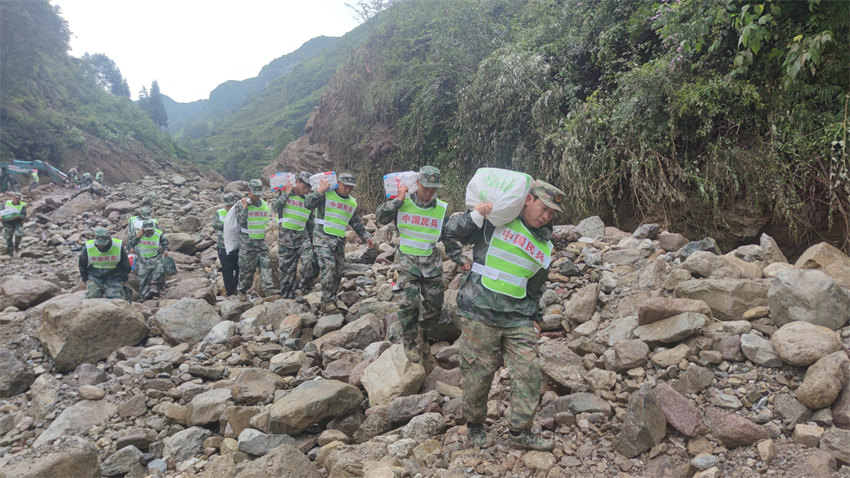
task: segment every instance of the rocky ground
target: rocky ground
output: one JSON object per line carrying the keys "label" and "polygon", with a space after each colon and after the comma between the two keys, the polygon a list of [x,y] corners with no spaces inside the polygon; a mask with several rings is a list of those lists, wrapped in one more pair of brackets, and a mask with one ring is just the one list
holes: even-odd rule
{"label": "rocky ground", "polygon": [[[656,477],[783,476],[850,476],[850,362],[846,349],[850,335],[850,258],[826,243],[815,245],[791,265],[770,237],[732,251],[720,251],[711,239],[693,241],[649,223],[630,233],[607,227],[596,217],[555,228],[556,255],[541,303],[543,314],[539,351],[545,381],[536,428],[557,443],[552,453],[508,449],[505,416],[511,380],[504,368],[496,374],[488,407],[494,446],[481,450],[470,444],[462,418],[455,299],[459,278],[451,261],[445,261],[446,315],[455,321],[422,364],[409,363],[398,343],[399,330],[392,290],[392,252],[398,236],[391,227],[376,228],[372,215],[363,217],[379,243],[377,257],[350,239],[340,300],[348,306],[344,314],[320,315],[318,290],[297,301],[255,296],[249,304],[222,297],[211,220],[224,188],[238,192],[244,185],[174,175],[115,185],[99,196],[44,186],[30,198],[21,257],[0,256],[0,477],[112,476],[295,477],[637,476]],[[121,238],[129,216],[147,203],[169,238],[179,270],[161,299],[143,302],[85,300],[76,265],[80,248],[96,225],[106,225]]]}

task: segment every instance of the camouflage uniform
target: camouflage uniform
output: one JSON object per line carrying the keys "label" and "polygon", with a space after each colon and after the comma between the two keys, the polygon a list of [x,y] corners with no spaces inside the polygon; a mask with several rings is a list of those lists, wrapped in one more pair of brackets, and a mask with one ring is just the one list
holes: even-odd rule
{"label": "camouflage uniform", "polygon": [[[142,300],[147,300],[153,296],[150,290],[152,284],[157,287],[157,291],[161,294],[165,287],[165,272],[163,262],[163,255],[167,253],[168,249],[168,241],[161,231],[154,229],[153,221],[149,219],[143,222],[142,236],[137,235],[132,237],[128,240],[127,246],[136,253],[137,272],[139,279],[139,293]],[[158,235],[158,246],[155,256],[145,257],[141,247],[137,251],[136,249],[140,242],[145,241],[151,242],[155,234]]]}
{"label": "camouflage uniform", "polygon": [[[230,296],[236,293],[239,275],[238,257],[239,253],[239,248],[227,252],[223,235],[224,219],[228,210],[225,208],[217,211],[214,217],[212,225],[214,231],[218,231],[217,240],[217,251],[219,259],[221,263],[221,270],[225,287],[226,294]],[[231,193],[227,193],[223,195],[223,200],[226,206],[232,206],[237,198]]]}
{"label": "camouflage uniform", "polygon": [[[395,267],[398,273],[398,280],[396,288],[400,293],[398,318],[402,326],[402,337],[406,349],[414,348],[418,333],[420,327],[426,339],[438,325],[442,309],[444,289],[442,278],[442,258],[440,253],[434,249],[430,255],[416,255],[403,253],[400,245],[395,254]],[[376,213],[376,221],[381,224],[398,221],[398,213],[405,201],[395,198],[379,206]],[[455,262],[462,265],[464,261],[461,248],[457,241],[446,239],[445,234],[446,222],[444,218],[440,240],[444,243],[446,254]],[[438,168],[425,166],[420,170],[422,187],[441,187]],[[424,204],[415,193],[407,195],[413,204],[420,209],[434,209],[437,205],[437,197]],[[422,308],[420,320],[420,303]]]}
{"label": "camouflage uniform", "polygon": [[[312,229],[312,217],[307,220],[303,230],[289,229],[283,225],[285,210],[289,199],[294,196],[303,202],[305,198],[299,198],[294,192],[289,194],[281,190],[277,194],[272,207],[278,216],[278,254],[281,298],[294,298],[296,289],[304,290],[317,274],[317,265],[315,261],[310,234]],[[298,179],[308,185],[310,174],[303,171],[298,175]],[[297,261],[301,266],[301,280],[296,287]]]}
{"label": "camouflage uniform", "polygon": [[[462,283],[458,298],[458,313],[463,316],[460,356],[463,381],[464,416],[470,425],[470,435],[473,427],[480,427],[487,415],[487,400],[493,376],[504,360],[511,377],[511,402],[508,420],[510,429],[521,434],[524,440],[535,442],[543,440],[529,433],[539,400],[541,376],[537,355],[536,331],[532,324],[539,314],[538,305],[547,276],[547,267],[542,267],[527,280],[524,297],[517,298],[486,288],[482,282],[482,275],[474,270],[468,273]],[[493,239],[494,226],[486,220],[481,228],[475,224],[468,211],[450,218],[446,227],[446,236],[466,244],[472,244],[475,267],[483,266]],[[564,194],[552,186],[538,181],[530,192],[549,206],[559,211]],[[548,243],[552,231],[548,225],[538,229],[531,228],[520,218],[523,226],[541,243]]]}
{"label": "camouflage uniform", "polygon": [[[320,272],[320,281],[322,285],[322,303],[335,303],[335,299],[343,273],[345,259],[344,255],[345,237],[340,237],[327,233],[320,221],[326,217],[326,197],[331,191],[321,194],[313,192],[306,196],[305,203],[307,209],[316,209],[316,226],[313,233],[313,245]],[[371,236],[361,221],[359,216],[355,214],[350,217],[349,224],[362,241],[367,241]],[[355,185],[353,175],[346,173],[339,175],[339,181],[345,184]]]}
{"label": "camouflage uniform", "polygon": [[101,268],[95,267],[96,261],[89,261],[89,255],[95,251],[90,251],[88,242],[81,251],[78,262],[81,278],[86,284],[86,298],[96,298],[123,299],[129,302],[132,296],[129,288],[124,285],[128,279],[130,268],[127,251],[123,244],[118,245],[119,241],[110,238],[109,233],[106,229],[100,228],[95,232],[95,238],[92,245],[114,245],[120,249],[120,257],[116,265],[110,268]]}
{"label": "camouflage uniform", "polygon": [[[271,215],[271,209],[265,201],[260,197],[255,204],[250,202],[244,207],[241,201],[237,201],[234,206],[237,222],[240,228],[239,239],[239,280],[237,288],[242,295],[247,292],[253,284],[255,271],[259,268],[262,291],[266,294],[270,293],[274,287],[270,264],[269,250],[264,238],[252,239],[246,231],[248,231],[249,206],[262,207],[267,207]],[[262,195],[262,183],[257,179],[252,179],[249,183],[251,193],[260,196]]]}
{"label": "camouflage uniform", "polygon": [[[15,252],[20,250],[20,243],[23,236],[23,224],[26,217],[26,203],[20,200],[17,206],[9,199],[1,209],[20,209],[16,216],[12,218],[2,220],[7,255],[13,256]],[[15,192],[12,197],[19,199],[22,197],[21,193]]]}

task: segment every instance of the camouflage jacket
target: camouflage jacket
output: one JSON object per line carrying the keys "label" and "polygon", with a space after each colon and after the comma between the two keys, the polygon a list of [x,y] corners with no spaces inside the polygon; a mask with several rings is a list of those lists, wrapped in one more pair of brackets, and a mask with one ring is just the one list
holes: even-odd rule
{"label": "camouflage jacket", "polygon": [[122,243],[121,252],[121,256],[118,265],[113,269],[99,269],[89,264],[87,248],[84,246],[81,251],[78,261],[79,271],[83,282],[87,281],[90,275],[98,279],[105,280],[117,277],[123,282],[127,282],[130,271],[130,264],[126,247]]}
{"label": "camouflage jacket", "polygon": [[219,217],[217,209],[213,217],[212,227],[214,231],[218,231],[217,236],[217,249],[225,249],[225,244],[223,234],[224,224]]}
{"label": "camouflage jacket", "polygon": [[[167,239],[163,233],[160,238],[160,247],[156,254],[153,258],[161,257],[163,252],[169,250],[169,244]],[[138,234],[130,238],[126,242],[126,247],[129,249],[135,249],[137,245],[141,239]],[[140,254],[135,254],[142,260]]]}
{"label": "camouflage jacket", "polygon": [[[248,212],[247,208],[243,206],[241,201],[237,201],[232,208],[234,208],[238,226],[240,227],[239,238],[240,249],[247,246],[246,250],[250,250],[251,245],[265,246],[265,238],[261,239],[251,239],[248,234],[242,231],[243,229],[247,229]],[[269,222],[270,226],[274,218],[272,217]],[[264,201],[261,197],[259,201]]]}
{"label": "camouflage jacket", "polygon": [[[311,233],[313,229],[313,215],[311,211],[310,219],[308,219],[306,227],[303,231],[296,231],[284,228],[278,223],[278,244],[290,248],[298,248],[306,241],[310,241]],[[277,192],[274,202],[271,205],[272,210],[277,214],[278,219],[282,218],[285,206],[291,194],[288,194],[281,190]]]}
{"label": "camouflage jacket", "polygon": [[[336,248],[340,250],[344,248],[345,239],[325,233],[322,226],[314,227],[313,236],[313,246],[317,247]],[[305,208],[315,210],[314,217],[319,218],[324,218],[325,208],[325,195],[317,192],[312,192],[305,197]],[[349,224],[361,240],[365,242],[371,237],[361,220],[356,210],[355,213],[350,219]]]}
{"label": "camouflage jacket", "polygon": [[[539,299],[542,295],[542,288],[548,277],[548,269],[541,269],[528,281],[526,298],[517,299],[489,290],[482,285],[480,275],[472,271],[465,273],[458,296],[458,313],[463,316],[492,326],[505,327],[516,327],[530,324],[532,320],[537,320]],[[491,237],[495,228],[491,223],[485,221],[482,228],[478,227],[470,217],[470,210],[464,213],[452,216],[446,226],[445,233],[448,238],[467,244],[473,244],[473,258],[476,263],[484,264]],[[538,239],[549,240],[553,231],[548,227],[534,229],[525,225]]]}
{"label": "camouflage jacket", "polygon": [[[395,256],[395,265],[398,269],[406,271],[417,277],[438,277],[442,275],[442,255],[437,251],[427,256],[417,256],[405,254],[397,248]],[[376,213],[376,219],[379,224],[384,224],[396,221],[398,211],[404,202],[395,198],[379,206]],[[455,240],[446,238],[446,226],[448,222],[447,217],[444,221],[440,240],[444,243],[446,253],[456,264],[463,264],[464,260],[460,244]],[[418,207],[425,209],[435,207],[437,198],[426,204],[422,203],[415,193],[410,196],[411,201]]]}

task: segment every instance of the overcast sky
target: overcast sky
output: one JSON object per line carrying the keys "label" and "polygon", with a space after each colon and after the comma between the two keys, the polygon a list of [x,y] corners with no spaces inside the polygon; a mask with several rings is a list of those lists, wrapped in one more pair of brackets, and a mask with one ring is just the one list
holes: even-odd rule
{"label": "overcast sky", "polygon": [[188,102],[208,98],[210,91],[226,80],[241,80],[256,76],[262,67],[277,58],[295,50],[308,40],[318,36],[342,36],[359,24],[354,11],[344,5],[347,0],[50,0],[61,8],[61,16],[68,22],[71,33],[71,56],[80,57],[85,53],[103,53],[115,62],[129,85],[132,97],[136,99],[142,86],[149,88],[153,80],[157,80],[162,93],[179,102]]}

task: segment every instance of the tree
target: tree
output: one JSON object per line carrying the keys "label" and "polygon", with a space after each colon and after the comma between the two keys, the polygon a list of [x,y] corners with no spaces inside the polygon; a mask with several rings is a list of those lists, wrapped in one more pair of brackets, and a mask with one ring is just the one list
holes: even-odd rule
{"label": "tree", "polygon": [[138,104],[160,128],[166,128],[168,123],[167,114],[163,102],[158,83],[155,79],[151,86],[150,93],[144,86],[140,92]]}
{"label": "tree", "polygon": [[128,85],[114,61],[105,55],[100,53],[89,55],[87,52],[82,59],[88,71],[94,78],[97,84],[101,87],[115,95],[129,98],[130,94]]}
{"label": "tree", "polygon": [[345,5],[355,11],[357,18],[364,22],[378,13],[390,7],[395,2],[392,0],[358,0],[354,2],[346,2]]}

